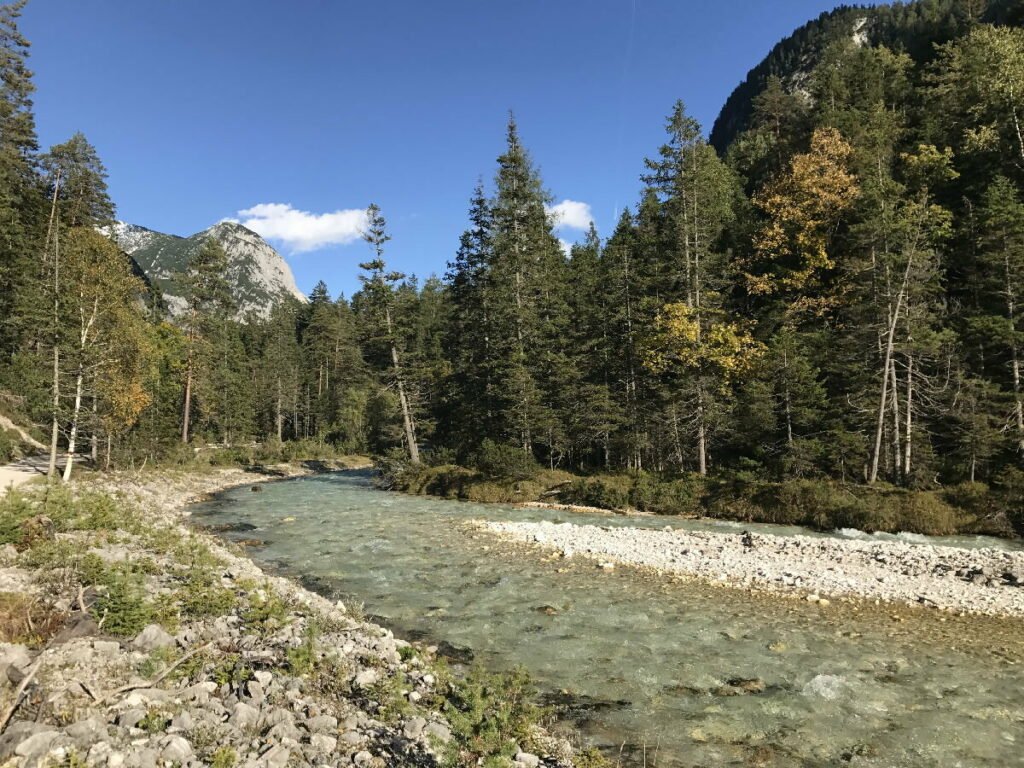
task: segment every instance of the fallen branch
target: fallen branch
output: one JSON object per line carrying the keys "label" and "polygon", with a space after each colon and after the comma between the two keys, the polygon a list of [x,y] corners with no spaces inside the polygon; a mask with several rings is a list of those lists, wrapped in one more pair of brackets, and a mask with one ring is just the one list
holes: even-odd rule
{"label": "fallen branch", "polygon": [[120,687],[101,696],[97,697],[83,684],[83,687],[94,699],[97,704],[103,703],[112,697],[138,689],[145,688],[155,687],[177,668],[189,659],[204,650],[210,647],[211,643],[206,643],[194,649],[183,656],[172,664],[153,680],[142,681],[125,685]]}
{"label": "fallen branch", "polygon": [[0,720],[0,733],[4,732],[11,719],[21,703],[27,688],[38,671],[42,663],[43,659],[41,654],[21,682],[17,690],[13,701]]}

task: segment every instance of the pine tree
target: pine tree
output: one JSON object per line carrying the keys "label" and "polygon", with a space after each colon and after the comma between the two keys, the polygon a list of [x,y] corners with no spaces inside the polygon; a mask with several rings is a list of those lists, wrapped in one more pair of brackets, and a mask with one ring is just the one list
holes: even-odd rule
{"label": "pine tree", "polygon": [[17,21],[26,2],[20,1],[0,6],[0,352],[5,358],[15,350],[22,329],[15,307],[16,300],[27,289],[31,289],[34,275],[32,269],[41,245],[42,194],[36,174],[35,154],[38,149],[31,98],[34,88],[27,64],[29,43],[18,30]]}
{"label": "pine tree", "polygon": [[[699,123],[687,115],[681,101],[675,105],[666,125],[669,141],[659,149],[659,159],[646,161],[650,172],[644,179],[657,194],[664,208],[668,230],[667,253],[673,263],[679,301],[668,302],[659,312],[660,333],[670,332],[668,326],[679,329],[684,307],[687,327],[696,334],[695,344],[702,345],[712,328],[734,327],[730,321],[722,320],[721,293],[728,279],[726,259],[718,248],[723,233],[734,219],[733,203],[738,191],[737,182],[703,137]],[[704,378],[711,368],[703,365],[687,366],[696,375],[683,378],[682,385],[690,390],[688,399],[692,407],[698,469],[701,475],[707,473],[710,418],[712,392],[718,383]],[[665,366],[651,365],[652,370],[664,370]]]}
{"label": "pine tree", "polygon": [[492,282],[494,335],[491,351],[496,432],[503,441],[512,441],[529,452],[537,442],[553,443],[551,436],[556,420],[551,400],[541,388],[540,370],[551,372],[559,357],[552,345],[561,319],[564,257],[545,207],[551,201],[527,152],[522,145],[514,119],[509,120],[506,136],[506,151],[498,159],[498,170],[495,181],[496,193],[490,207],[492,223],[490,277]]}
{"label": "pine tree", "polygon": [[[214,360],[210,354],[218,334],[223,332],[234,304],[225,276],[227,272],[227,255],[221,245],[214,238],[208,238],[190,258],[185,272],[180,279],[186,296],[187,310],[183,321],[186,334],[184,373],[184,391],[181,424],[181,443],[189,443],[193,418],[192,409],[197,380],[203,385],[209,380],[202,378],[208,373]],[[226,361],[215,361],[223,366]]]}
{"label": "pine tree", "polygon": [[470,226],[462,235],[454,261],[450,263],[446,278],[451,307],[447,355],[457,375],[451,377],[451,414],[447,420],[450,438],[455,443],[463,441],[475,446],[495,430],[494,371],[495,362],[493,347],[495,334],[493,308],[495,299],[490,267],[493,259],[491,209],[482,184],[478,184],[471,199],[469,212]]}
{"label": "pine tree", "polygon": [[401,412],[406,449],[413,464],[419,464],[419,449],[412,406],[408,396],[405,374],[399,352],[399,341],[396,335],[393,314],[395,284],[405,276],[397,272],[387,272],[383,256],[383,246],[391,238],[386,232],[386,223],[377,205],[370,205],[367,210],[368,221],[364,239],[374,251],[375,259],[359,265],[369,275],[360,275],[368,309],[376,324],[375,335],[379,343],[388,350],[391,363],[393,380],[398,396]]}

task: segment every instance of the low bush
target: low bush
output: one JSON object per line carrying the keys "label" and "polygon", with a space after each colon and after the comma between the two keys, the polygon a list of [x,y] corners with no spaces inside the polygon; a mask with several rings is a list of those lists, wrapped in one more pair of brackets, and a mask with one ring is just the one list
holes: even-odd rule
{"label": "low bush", "polygon": [[629,475],[603,475],[590,478],[579,478],[575,480],[566,488],[559,493],[559,500],[565,503],[583,506],[599,507],[605,509],[621,510],[630,506],[633,480]]}
{"label": "low bush", "polygon": [[486,438],[470,456],[467,463],[472,468],[476,469],[489,479],[503,481],[516,481],[533,479],[538,473],[540,468],[532,454],[518,446],[498,443]]}
{"label": "low bush", "polygon": [[214,575],[209,572],[201,572],[192,576],[177,592],[182,612],[187,616],[194,618],[214,617],[226,615],[234,610],[238,601],[234,592],[222,586]]}
{"label": "low bush", "polygon": [[630,505],[637,509],[662,515],[696,515],[702,510],[706,489],[704,481],[699,475],[693,474],[667,480],[660,480],[647,474],[636,475],[630,494]]}
{"label": "low bush", "polygon": [[103,630],[115,636],[131,637],[137,634],[150,623],[153,617],[153,607],[145,598],[142,584],[138,575],[125,568],[119,567],[110,570],[108,575],[106,592],[96,599],[91,611]]}
{"label": "low bush", "polygon": [[518,747],[529,750],[531,727],[542,718],[544,711],[533,703],[535,691],[528,675],[522,668],[491,676],[481,666],[475,666],[466,677],[453,683],[443,708],[453,736],[444,754],[444,764],[451,766],[481,766],[489,767],[506,766]]}

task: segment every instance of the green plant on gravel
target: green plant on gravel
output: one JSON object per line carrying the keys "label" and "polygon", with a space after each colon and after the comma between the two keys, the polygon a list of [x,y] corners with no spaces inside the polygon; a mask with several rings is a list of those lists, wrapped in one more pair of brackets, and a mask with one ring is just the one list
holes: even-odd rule
{"label": "green plant on gravel", "polygon": [[103,630],[113,635],[126,637],[138,634],[153,619],[153,606],[145,599],[142,579],[140,575],[119,565],[108,572],[106,592],[98,598],[92,607],[92,613]]}
{"label": "green plant on gravel", "polygon": [[444,708],[453,736],[444,753],[444,764],[452,768],[481,765],[495,768],[508,764],[508,759],[513,756],[517,745],[529,744],[531,727],[541,719],[545,712],[533,703],[535,692],[528,674],[520,668],[494,675],[489,674],[477,664],[465,678],[452,684]]}
{"label": "green plant on gravel", "polygon": [[219,685],[228,685],[235,688],[242,686],[253,677],[253,671],[246,661],[238,654],[227,654],[217,660],[215,664],[208,672],[210,678]]}
{"label": "green plant on gravel", "polygon": [[158,710],[151,710],[138,722],[137,727],[149,734],[157,734],[165,731],[170,723],[170,718],[165,712]]}
{"label": "green plant on gravel", "polygon": [[138,664],[137,671],[143,678],[150,679],[163,671],[179,657],[179,651],[173,647],[165,647],[161,648],[157,648]]}
{"label": "green plant on gravel", "polygon": [[403,672],[397,670],[396,674],[383,676],[373,685],[368,689],[369,699],[377,704],[376,718],[387,724],[395,724],[412,712],[413,707],[404,694],[409,688],[407,678]]}
{"label": "green plant on gravel", "polygon": [[172,550],[173,556],[177,562],[192,570],[199,570],[221,568],[225,565],[220,558],[213,554],[208,545],[196,536],[190,534],[185,538],[179,540]]}
{"label": "green plant on gravel", "polygon": [[312,673],[316,666],[317,660],[317,641],[320,635],[320,630],[315,620],[310,620],[304,627],[301,644],[296,648],[287,650],[286,655],[290,674],[300,677],[306,677]]}
{"label": "green plant on gravel", "polygon": [[210,756],[209,761],[210,768],[234,768],[238,758],[236,751],[231,747],[227,745],[219,746]]}
{"label": "green plant on gravel", "polygon": [[60,760],[51,760],[48,765],[52,768],[87,768],[89,764],[85,756],[76,749],[71,748]]}
{"label": "green plant on gravel", "polygon": [[353,671],[351,662],[345,657],[329,653],[319,659],[312,672],[309,679],[309,685],[310,689],[328,698],[337,698],[350,696],[352,688],[349,682]]}
{"label": "green plant on gravel", "polygon": [[248,607],[241,614],[243,621],[252,629],[262,634],[266,634],[286,625],[289,612],[288,606],[278,597],[272,593],[257,593],[250,595]]}
{"label": "green plant on gravel", "polygon": [[576,768],[613,768],[613,763],[609,760],[596,748],[591,748],[584,751],[580,751],[575,754],[573,758],[573,763]]}
{"label": "green plant on gravel", "polygon": [[234,592],[222,586],[213,573],[207,571],[198,573],[192,576],[183,587],[177,590],[177,596],[180,602],[182,612],[187,616],[194,618],[215,617],[222,616],[232,613],[237,605],[238,601]]}
{"label": "green plant on gravel", "polygon": [[12,489],[0,498],[0,544],[9,544],[19,545],[24,535],[22,523],[41,513],[33,500],[23,491],[16,489]]}
{"label": "green plant on gravel", "polygon": [[152,620],[172,634],[176,634],[180,628],[181,618],[180,603],[177,593],[165,593],[156,595],[152,602]]}

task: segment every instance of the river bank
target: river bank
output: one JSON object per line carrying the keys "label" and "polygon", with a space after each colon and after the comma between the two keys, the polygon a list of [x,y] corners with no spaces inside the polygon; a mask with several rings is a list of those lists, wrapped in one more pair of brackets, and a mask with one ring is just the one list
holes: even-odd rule
{"label": "river bank", "polygon": [[1024,617],[1024,552],[985,548],[971,550],[932,545],[738,533],[714,533],[536,522],[478,521],[477,528],[506,539],[534,543],[565,558],[582,557],[594,560],[598,567],[612,569],[617,562],[649,568],[668,576],[696,578],[726,585],[798,596],[821,603],[837,598],[852,598],[919,605],[949,611],[1013,617]]}
{"label": "river bank", "polygon": [[[6,639],[18,641],[0,644],[0,705],[7,714],[0,726],[0,760],[26,766],[62,765],[148,768],[160,765],[201,766],[414,765],[468,764],[487,754],[510,766],[571,766],[571,748],[533,723],[535,712],[504,696],[515,684],[491,685],[454,676],[432,647],[408,644],[339,602],[332,602],[287,579],[265,574],[238,549],[187,527],[189,504],[225,488],[248,485],[257,493],[267,481],[313,472],[311,467],[281,466],[259,473],[234,468],[201,475],[167,472],[147,476],[125,473],[93,477],[53,500],[30,494],[9,498],[4,508],[7,543],[0,552],[0,590]],[[483,719],[498,710],[513,727],[484,734]]]}

